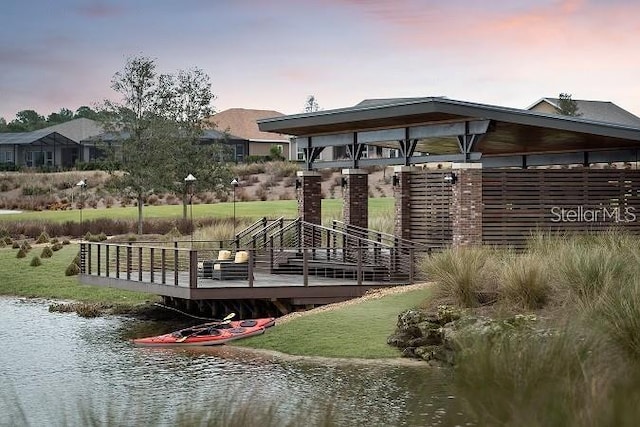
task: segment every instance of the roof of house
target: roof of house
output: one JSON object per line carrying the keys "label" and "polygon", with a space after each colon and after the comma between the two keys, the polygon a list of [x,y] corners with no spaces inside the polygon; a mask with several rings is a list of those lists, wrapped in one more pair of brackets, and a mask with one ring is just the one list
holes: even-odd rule
{"label": "roof of house", "polygon": [[232,108],[227,110],[217,113],[209,118],[207,121],[215,124],[217,131],[228,133],[232,138],[243,139],[256,142],[287,142],[290,140],[286,136],[276,133],[260,131],[257,124],[257,120],[268,118],[284,116],[282,113],[271,110],[262,110],[238,108]]}
{"label": "roof of house", "polygon": [[92,136],[98,135],[103,131],[97,121],[85,118],[78,118],[67,122],[28,132],[0,133],[0,144],[30,144],[37,141],[44,142],[53,141],[56,135],[66,143],[73,142],[77,143]]}
{"label": "roof of house", "polygon": [[[611,102],[605,101],[573,100],[578,108],[577,112],[579,117],[590,120],[640,127],[640,117],[637,116]],[[548,104],[555,109],[559,109],[559,99],[545,97],[537,101],[526,109],[532,110],[544,103]]]}

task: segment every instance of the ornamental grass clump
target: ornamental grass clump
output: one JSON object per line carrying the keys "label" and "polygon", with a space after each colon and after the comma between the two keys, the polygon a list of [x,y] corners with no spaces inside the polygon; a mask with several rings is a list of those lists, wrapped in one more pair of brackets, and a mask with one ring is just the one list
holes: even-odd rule
{"label": "ornamental grass clump", "polygon": [[595,329],[601,332],[603,336],[629,360],[640,368],[640,279],[636,278],[625,282],[618,282],[618,289],[610,289],[601,296],[597,304],[593,306],[589,313],[589,317]]}
{"label": "ornamental grass clump", "polygon": [[439,297],[452,299],[462,307],[474,307],[495,300],[496,268],[496,253],[492,249],[480,247],[462,247],[454,249],[449,249],[426,258],[420,263],[420,269],[427,275],[428,279],[437,283],[436,292]]}
{"label": "ornamental grass clump", "polygon": [[43,231],[38,237],[36,240],[36,244],[38,244],[49,243],[50,239],[50,236],[45,232],[47,231]]}
{"label": "ornamental grass clump", "polygon": [[500,283],[499,294],[502,301],[520,308],[529,309],[529,310],[542,308],[550,298],[552,288],[550,284],[550,277],[547,268],[546,260],[538,256],[527,254],[506,257],[501,265],[500,272]]}
{"label": "ornamental grass clump", "polygon": [[42,265],[42,261],[41,260],[38,256],[34,256],[31,261],[30,264],[30,266],[35,267],[41,266]]}
{"label": "ornamental grass clump", "polygon": [[630,253],[613,250],[597,243],[587,244],[576,239],[567,242],[554,259],[553,269],[556,273],[558,284],[569,290],[571,296],[583,307],[593,306],[604,293],[618,287],[621,283],[625,283],[632,279],[636,269],[633,258]]}
{"label": "ornamental grass clump", "polygon": [[25,258],[27,254],[28,251],[23,248],[20,248],[17,253],[16,256],[18,258]]}
{"label": "ornamental grass clump", "polygon": [[47,246],[43,248],[40,255],[41,258],[49,258],[53,256],[53,251],[51,247]]}
{"label": "ornamental grass clump", "polygon": [[71,276],[78,275],[80,272],[80,267],[74,262],[73,262],[69,264],[65,271],[65,276]]}

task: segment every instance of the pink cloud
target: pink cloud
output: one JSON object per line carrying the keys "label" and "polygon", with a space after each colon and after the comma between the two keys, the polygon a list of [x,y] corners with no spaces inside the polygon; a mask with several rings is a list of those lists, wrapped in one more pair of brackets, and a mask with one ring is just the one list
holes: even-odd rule
{"label": "pink cloud", "polygon": [[79,14],[89,18],[95,18],[100,19],[120,16],[124,14],[124,9],[121,7],[101,2],[93,2],[92,4],[84,5],[78,7],[77,10]]}

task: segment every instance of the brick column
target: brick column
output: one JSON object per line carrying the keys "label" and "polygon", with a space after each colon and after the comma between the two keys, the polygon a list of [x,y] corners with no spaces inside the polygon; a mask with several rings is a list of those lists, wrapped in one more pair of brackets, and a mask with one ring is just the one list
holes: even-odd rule
{"label": "brick column", "polygon": [[343,188],[343,219],[346,225],[352,225],[364,228],[368,228],[368,173],[360,169],[342,169],[343,178],[346,180],[346,184]]}
{"label": "brick column", "polygon": [[411,173],[420,170],[412,166],[396,166],[394,169],[394,181],[393,191],[395,202],[395,219],[394,234],[398,237],[411,240],[412,236],[411,219]]}
{"label": "brick column", "polygon": [[482,164],[478,163],[453,163],[452,170],[456,177],[456,181],[453,185],[451,203],[452,237],[454,247],[482,244],[482,211],[483,207],[482,196]]}
{"label": "brick column", "polygon": [[297,171],[298,180],[296,186],[296,190],[298,205],[298,216],[304,221],[317,224],[321,224],[321,176],[318,172],[312,171]]}

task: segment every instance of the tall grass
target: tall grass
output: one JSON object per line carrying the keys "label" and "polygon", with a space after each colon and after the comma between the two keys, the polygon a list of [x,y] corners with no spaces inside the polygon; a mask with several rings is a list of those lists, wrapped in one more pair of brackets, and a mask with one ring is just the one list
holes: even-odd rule
{"label": "tall grass", "polygon": [[519,426],[564,426],[587,425],[593,416],[591,411],[600,392],[604,392],[602,378],[598,378],[592,354],[586,341],[579,339],[571,332],[564,332],[549,336],[543,336],[531,334],[515,335],[503,335],[490,340],[480,338],[467,342],[455,368],[455,393],[464,400],[471,411],[479,420],[481,425]]}
{"label": "tall grass", "polygon": [[500,284],[499,291],[501,299],[514,306],[526,309],[535,309],[543,307],[549,298],[551,290],[550,277],[545,258],[538,257],[530,254],[506,256],[500,271]]}
{"label": "tall grass", "polygon": [[640,406],[628,402],[640,398],[640,303],[640,237],[613,231],[602,233],[582,236],[538,235],[533,237],[525,251],[519,254],[486,251],[482,256],[471,249],[446,251],[431,258],[423,267],[437,283],[438,292],[452,296],[461,306],[472,306],[478,302],[474,297],[482,287],[489,269],[496,267],[497,289],[501,302],[513,309],[537,310],[555,306],[563,309],[540,312],[548,329],[519,334],[505,334],[492,337],[459,337],[460,351],[455,370],[455,392],[479,419],[481,425],[574,426],[635,425],[640,414]]}
{"label": "tall grass", "polygon": [[436,293],[439,297],[452,299],[456,303],[463,307],[474,307],[489,300],[495,283],[495,264],[492,258],[495,254],[492,249],[480,247],[464,247],[445,251],[423,259],[419,267],[429,279],[437,283]]}

